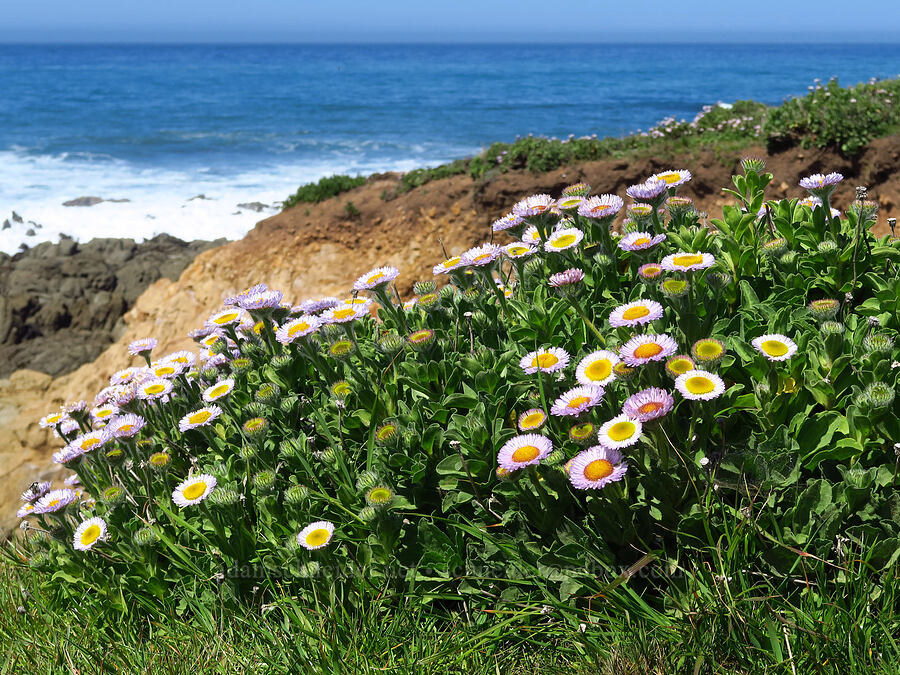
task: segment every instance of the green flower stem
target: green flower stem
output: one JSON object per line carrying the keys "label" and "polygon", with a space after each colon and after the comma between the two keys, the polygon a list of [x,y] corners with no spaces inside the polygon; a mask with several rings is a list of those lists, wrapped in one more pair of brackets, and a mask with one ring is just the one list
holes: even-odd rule
{"label": "green flower stem", "polygon": [[566,297],[571,307],[572,306],[599,341],[600,346],[605,347],[606,343],[605,337],[599,331],[591,320],[587,315],[577,299],[572,295],[567,295]]}

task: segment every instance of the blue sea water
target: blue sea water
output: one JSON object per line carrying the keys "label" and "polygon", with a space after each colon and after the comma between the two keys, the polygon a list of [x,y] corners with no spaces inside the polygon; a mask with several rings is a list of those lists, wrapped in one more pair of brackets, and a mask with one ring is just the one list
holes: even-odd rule
{"label": "blue sea water", "polygon": [[[261,215],[236,204],[255,200],[271,205],[301,184],[328,174],[410,169],[472,154],[496,140],[511,141],[521,135],[623,135],[649,126],[669,115],[691,119],[703,105],[745,98],[776,104],[787,96],[804,94],[815,78],[839,77],[846,84],[900,74],[900,45],[639,45],[377,45],[261,45],[257,46],[173,45],[0,45],[0,221],[14,208],[26,219],[43,225],[29,243],[63,231],[83,239],[104,234],[142,236],[165,230],[184,237],[241,236]],[[61,207],[63,201],[84,195],[132,200],[89,207]],[[16,249],[24,234],[15,222],[13,229],[0,231],[0,249]],[[201,192],[209,199],[188,200]]]}

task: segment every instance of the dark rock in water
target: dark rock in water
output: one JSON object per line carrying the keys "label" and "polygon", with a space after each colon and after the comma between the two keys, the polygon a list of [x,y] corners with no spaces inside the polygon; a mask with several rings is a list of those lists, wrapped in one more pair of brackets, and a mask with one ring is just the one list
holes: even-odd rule
{"label": "dark rock in water", "polygon": [[112,203],[126,203],[131,202],[131,200],[127,198],[119,198],[117,199],[108,199],[104,200],[104,201]]}
{"label": "dark rock in water", "polygon": [[213,200],[205,195],[206,194],[201,193],[190,198],[186,201],[203,200]]}
{"label": "dark rock in water", "polygon": [[237,212],[233,212],[232,215],[242,215],[242,211],[235,211]]}
{"label": "dark rock in water", "polygon": [[0,229],[5,230],[6,230],[11,228],[11,224],[8,219],[5,219]]}
{"label": "dark rock in water", "polygon": [[12,213],[12,221],[18,223],[23,223],[23,218],[18,214],[14,211]]}
{"label": "dark rock in water", "polygon": [[42,229],[42,225],[34,221],[29,220],[28,223],[30,225],[37,229]]}
{"label": "dark rock in water", "polygon": [[30,228],[26,231],[25,235],[28,236],[35,236],[36,234],[34,228]]}
{"label": "dark rock in water", "polygon": [[96,196],[83,196],[81,197],[63,202],[63,206],[70,207],[87,207],[95,205],[104,201],[104,199]]}
{"label": "dark rock in water", "polygon": [[248,203],[241,203],[236,206],[241,209],[251,210],[257,212],[262,212],[264,209],[269,208],[267,204],[265,204],[258,202],[252,202]]}
{"label": "dark rock in water", "polygon": [[56,376],[73,370],[97,357],[120,333],[122,316],[133,304],[146,287],[161,277],[176,279],[197,254],[225,241],[188,243],[164,234],[139,244],[129,239],[97,239],[81,244],[61,234],[59,243],[44,242],[10,257],[0,253],[0,379],[21,368],[29,368]]}

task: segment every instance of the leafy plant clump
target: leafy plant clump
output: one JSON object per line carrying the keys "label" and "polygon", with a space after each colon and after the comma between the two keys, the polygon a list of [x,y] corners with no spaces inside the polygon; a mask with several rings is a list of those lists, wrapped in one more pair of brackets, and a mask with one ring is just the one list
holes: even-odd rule
{"label": "leafy plant clump", "polygon": [[[347,584],[362,584],[395,601],[452,602],[485,609],[551,601],[580,612],[624,583],[662,609],[668,593],[682,592],[689,612],[703,574],[673,575],[674,570],[722,569],[739,552],[736,574],[803,597],[852,582],[862,558],[867,576],[888,575],[900,555],[900,505],[897,482],[900,281],[898,240],[870,235],[878,207],[862,195],[843,216],[828,204],[840,174],[815,175],[801,181],[810,197],[766,202],[765,189],[772,179],[758,160],[747,160],[729,192],[737,202],[708,224],[676,189],[692,177],[687,170],[666,171],[626,190],[633,203],[576,184],[558,198],[534,194],[492,226],[511,243],[479,245],[434,266],[435,279],[416,284],[416,297],[401,303],[392,284],[400,270],[379,266],[358,278],[349,297],[286,303],[281,292],[258,285],[229,298],[193,335],[200,349],[156,357],[153,338],[131,343],[130,352],[145,362],[116,372],[91,405],[74,403],[41,419],[65,444],[53,458],[73,471],[64,488],[36,482],[22,497],[27,538],[20,555],[75,597],[88,590],[121,604],[135,600],[148,606],[182,593],[214,603],[341,598]],[[646,567],[660,572],[651,580],[636,574]]]}
{"label": "leafy plant clump", "polygon": [[317,182],[303,185],[292,195],[282,202],[282,209],[287,209],[297,205],[302,202],[311,203],[318,203],[348,191],[365,183],[367,178],[360,176],[352,177],[347,175],[333,175],[328,177],[324,177]]}

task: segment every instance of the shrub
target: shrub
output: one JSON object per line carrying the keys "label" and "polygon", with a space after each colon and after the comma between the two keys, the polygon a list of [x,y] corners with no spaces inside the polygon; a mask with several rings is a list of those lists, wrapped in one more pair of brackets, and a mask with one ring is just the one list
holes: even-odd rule
{"label": "shrub", "polygon": [[398,305],[391,284],[400,271],[381,266],[357,279],[352,297],[285,304],[281,293],[261,285],[225,299],[226,307],[193,333],[204,354],[181,352],[155,359],[155,340],[138,341],[129,348],[147,364],[117,372],[92,407],[79,402],[43,419],[67,444],[54,458],[69,467],[87,494],[35,485],[21,511],[35,530],[26,552],[35,567],[68,584],[74,596],[88,588],[117,602],[136,596],[146,602],[178,592],[212,598],[339,595],[348,576],[380,589],[384,597],[411,597],[423,602],[466,599],[467,607],[550,601],[583,607],[656,559],[666,569],[720,565],[721,545],[735,526],[745,532],[740,573],[800,589],[798,563],[827,560],[822,583],[841,583],[841,554],[864,547],[869,570],[888,569],[900,555],[900,508],[895,485],[900,424],[896,399],[900,294],[898,242],[870,235],[875,205],[859,200],[844,218],[831,214],[828,195],[840,176],[815,176],[803,182],[821,199],[764,201],[771,176],[750,160],[730,191],[737,201],[706,228],[690,202],[675,193],[690,174],[675,170],[630,189],[624,237],[610,228],[624,203],[614,195],[586,198],[588,186],[573,186],[558,201],[541,194],[522,201],[493,229],[514,235],[512,246],[485,244],[438,264],[434,276],[450,284],[417,283],[415,299]]}
{"label": "shrub", "polygon": [[341,194],[365,183],[367,178],[361,176],[333,175],[328,177],[324,177],[317,182],[303,185],[282,203],[283,210],[293,207],[302,202],[317,203]]}

